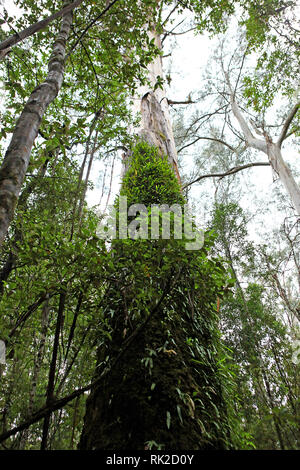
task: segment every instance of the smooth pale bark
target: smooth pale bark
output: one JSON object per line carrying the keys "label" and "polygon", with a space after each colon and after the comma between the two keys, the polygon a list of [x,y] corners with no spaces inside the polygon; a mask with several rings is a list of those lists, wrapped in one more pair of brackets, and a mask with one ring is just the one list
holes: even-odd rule
{"label": "smooth pale bark", "polygon": [[300,215],[300,189],[296,182],[288,165],[284,162],[281,150],[277,143],[267,143],[265,152],[268,156],[271,164],[274,169],[278,175],[280,179],[284,185],[289,195],[298,215]]}
{"label": "smooth pale bark", "polygon": [[90,155],[87,171],[85,178],[84,185],[83,193],[81,196],[79,203],[79,208],[78,213],[79,223],[81,226],[81,222],[83,207],[88,187],[89,178],[97,147],[97,140],[99,131],[97,129],[95,136],[93,146]]}
{"label": "smooth pale bark", "polygon": [[288,165],[284,161],[282,156],[281,147],[283,140],[287,137],[287,132],[292,120],[299,108],[299,102],[295,105],[289,114],[284,125],[280,136],[278,142],[273,142],[269,135],[264,132],[264,139],[254,137],[236,102],[234,94],[229,81],[228,75],[226,74],[227,83],[230,90],[230,98],[232,110],[235,117],[236,117],[248,146],[265,153],[268,157],[270,163],[275,172],[278,174],[279,178],[285,187],[288,194],[297,213],[300,215],[300,189],[296,182]]}
{"label": "smooth pale bark", "polygon": [[9,37],[0,43],[0,60],[10,51],[12,46],[32,35],[44,28],[50,23],[56,19],[68,13],[81,4],[84,0],[77,0],[72,3],[66,6],[59,11],[40,21],[39,21],[25,29]]}
{"label": "smooth pale bark", "polygon": [[0,170],[0,246],[5,238],[14,213],[21,187],[23,183],[30,158],[32,147],[37,135],[43,117],[50,103],[55,99],[62,85],[64,73],[64,64],[66,53],[66,44],[69,34],[72,21],[72,11],[63,16],[63,17],[60,31],[54,45],[48,66],[48,73],[45,81],[34,90],[28,100],[21,115],[18,120],[9,146],[5,155],[3,163]]}

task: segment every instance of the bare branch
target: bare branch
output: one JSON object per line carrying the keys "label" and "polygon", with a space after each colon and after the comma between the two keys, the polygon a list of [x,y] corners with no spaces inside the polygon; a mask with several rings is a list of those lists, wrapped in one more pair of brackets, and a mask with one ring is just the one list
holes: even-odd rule
{"label": "bare branch", "polygon": [[[197,133],[202,125],[209,120],[212,116],[226,113],[226,108],[224,112],[222,111],[229,105],[225,104],[211,113],[207,113],[198,117],[195,119],[193,121],[186,130],[181,138],[185,139],[188,138],[190,131],[191,131],[193,136]],[[201,121],[197,128],[193,130],[193,126],[194,126]]]}
{"label": "bare branch", "polygon": [[171,16],[175,11],[177,8],[177,4],[175,4],[175,5],[171,11],[169,13],[165,19],[162,23],[162,26],[164,26],[167,22]]}
{"label": "bare branch", "polygon": [[192,101],[190,97],[189,96],[188,100],[184,101],[175,101],[168,99],[167,100],[169,105],[178,105],[185,104],[183,105],[188,104],[195,104],[195,101]]}
{"label": "bare branch", "polygon": [[170,32],[165,32],[165,33],[161,40],[161,43],[162,45],[168,35],[173,34],[174,34],[173,31],[185,21],[185,18],[179,22]]}
{"label": "bare branch", "polygon": [[289,127],[298,110],[300,106],[300,102],[298,102],[292,109],[288,115],[288,116],[283,126],[280,136],[278,140],[277,145],[281,148],[283,141],[292,133],[287,134]]}
{"label": "bare branch", "polygon": [[253,162],[255,163],[251,163],[236,167],[232,168],[231,169],[224,173],[216,173],[212,174],[202,175],[191,182],[188,183],[184,185],[182,189],[184,189],[193,184],[205,178],[213,177],[217,177],[222,178],[226,176],[232,175],[240,171],[251,167],[260,166],[270,166],[270,162]]}
{"label": "bare branch", "polygon": [[[197,29],[196,25],[195,27],[189,28],[188,30],[180,32],[173,32],[173,30],[169,31],[163,31],[165,32],[165,36],[163,37],[170,35],[183,35],[187,33],[196,29]],[[176,28],[178,26],[177,24]]]}
{"label": "bare branch", "polygon": [[190,143],[183,146],[176,152],[179,153],[184,149],[192,145],[198,141],[201,140],[208,140],[217,142],[222,144],[228,147],[228,148],[234,152],[237,150],[233,148],[233,147],[224,141],[220,139],[208,137],[204,137],[200,136],[202,137],[197,137],[194,141],[190,142]]}
{"label": "bare branch", "polygon": [[82,33],[77,40],[68,54],[67,53],[66,59],[71,55],[74,50],[81,41],[81,40],[85,35],[90,28],[110,9],[118,0],[113,0],[112,2],[108,4],[104,10],[95,18],[90,22]]}

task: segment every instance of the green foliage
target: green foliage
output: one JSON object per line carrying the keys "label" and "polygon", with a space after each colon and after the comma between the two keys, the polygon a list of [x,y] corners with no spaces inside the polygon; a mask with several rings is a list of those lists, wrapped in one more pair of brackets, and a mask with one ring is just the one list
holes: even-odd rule
{"label": "green foliage", "polygon": [[286,96],[293,101],[298,101],[297,93],[299,68],[299,31],[297,17],[295,16],[296,2],[283,0],[264,0],[260,2],[244,2],[243,6],[246,11],[245,18],[241,21],[241,25],[246,27],[246,36],[248,43],[248,53],[255,51],[258,57],[254,76],[244,77],[245,95],[248,99],[248,104],[256,111],[263,111],[272,105],[275,98],[281,95]]}
{"label": "green foliage", "polygon": [[171,205],[176,203],[182,205],[186,202],[181,194],[179,184],[172,169],[168,163],[166,156],[160,156],[157,148],[149,146],[146,142],[142,141],[134,145],[130,159],[129,168],[123,180],[120,195],[127,195],[128,205],[139,203],[147,205],[158,203]]}
{"label": "green foliage", "polygon": [[[270,266],[264,274],[263,262],[259,255],[261,248],[252,244],[247,238],[246,215],[236,203],[216,205],[211,222],[217,235],[215,246],[218,253],[226,257],[231,268],[235,284],[234,291],[221,302],[221,328],[226,347],[230,350],[235,370],[234,383],[240,399],[235,400],[235,409],[239,411],[239,418],[236,425],[240,430],[246,448],[269,449],[299,448],[299,434],[294,425],[299,418],[298,386],[299,378],[299,367],[291,363],[291,350],[290,335],[294,333],[284,324],[285,314],[281,315],[285,310],[270,288],[270,282],[274,273],[270,272]],[[244,282],[239,281],[241,276]]]}
{"label": "green foliage", "polygon": [[[11,427],[17,417],[21,421],[44,405],[44,397],[47,387],[58,308],[62,292],[66,295],[56,374],[55,396],[66,395],[91,380],[94,370],[109,364],[125,338],[146,320],[171,280],[174,285],[166,298],[167,306],[161,318],[155,318],[163,335],[149,344],[140,357],[140,364],[149,379],[148,395],[153,398],[160,390],[161,372],[167,365],[165,361],[175,361],[174,370],[186,368],[177,357],[182,346],[186,350],[189,366],[196,370],[206,370],[196,397],[192,396],[189,386],[181,384],[180,375],[170,389],[174,401],[169,411],[171,418],[169,431],[165,421],[163,427],[170,432],[176,424],[186,425],[206,410],[206,414],[197,425],[205,427],[205,440],[210,443],[220,435],[227,435],[226,412],[222,404],[215,409],[214,398],[222,385],[217,378],[218,342],[216,300],[227,288],[227,275],[219,259],[208,256],[208,251],[213,242],[209,233],[203,249],[195,253],[185,251],[184,240],[115,240],[109,252],[96,234],[98,220],[94,213],[85,209],[81,221],[75,219],[75,226],[72,231],[72,212],[78,168],[61,152],[55,161],[48,159],[46,174],[29,180],[20,198],[17,214],[2,259],[2,275],[9,256],[14,255],[14,267],[5,281],[1,304],[1,333],[7,341],[8,364],[2,374],[2,391],[1,406],[3,417],[2,431]],[[126,192],[131,201],[184,203],[178,183],[166,160],[145,143],[138,143],[132,150],[131,168],[125,178],[121,193]],[[79,437],[84,413],[85,401],[83,397],[64,408],[63,414],[55,412],[52,419],[50,441],[51,449],[74,448]],[[39,422],[17,438],[6,441],[6,446],[13,448],[38,449],[43,423]],[[208,349],[201,344],[204,339],[212,342]],[[212,390],[203,398],[206,383]],[[105,351],[101,360],[95,352]],[[199,332],[191,334],[190,325]],[[124,319],[124,297],[127,312]],[[231,445],[226,437],[224,446]],[[214,414],[214,424],[209,423]],[[184,319],[182,331],[179,326]],[[141,178],[135,178],[137,172]]]}
{"label": "green foliage", "polygon": [[[6,340],[7,356],[7,366],[1,370],[1,433],[14,425],[16,419],[22,421],[44,405],[59,303],[61,294],[65,294],[64,318],[61,330],[56,373],[55,395],[66,395],[91,380],[96,361],[95,346],[102,336],[98,333],[95,337],[95,326],[102,320],[95,306],[102,301],[104,279],[109,273],[103,263],[107,255],[104,243],[95,236],[98,220],[93,211],[85,211],[80,228],[76,218],[74,236],[70,238],[72,222],[71,216],[79,168],[61,153],[47,168],[46,175],[27,179],[25,187],[20,197],[16,217],[1,256],[1,311],[0,326],[1,336]],[[50,448],[74,448],[79,437],[85,406],[85,396],[66,406],[63,415],[59,412],[53,414]],[[10,441],[6,441],[5,446],[13,448],[38,449],[42,426],[42,421]],[[13,259],[8,279],[4,274]],[[104,323],[103,336],[107,334]]]}

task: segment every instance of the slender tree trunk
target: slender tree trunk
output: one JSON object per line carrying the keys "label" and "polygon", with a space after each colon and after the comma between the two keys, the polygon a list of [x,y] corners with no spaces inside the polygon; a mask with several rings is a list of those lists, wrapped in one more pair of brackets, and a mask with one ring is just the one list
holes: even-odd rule
{"label": "slender tree trunk", "polygon": [[93,146],[91,151],[87,170],[84,185],[83,192],[81,195],[80,199],[78,212],[79,224],[81,224],[81,222],[83,207],[87,192],[89,179],[97,147],[97,140],[99,131],[97,130],[95,134],[95,136]]}
{"label": "slender tree trunk", "polygon": [[[49,372],[48,382],[46,396],[46,406],[51,405],[54,395],[55,379],[57,358],[58,354],[59,342],[63,321],[63,316],[65,305],[66,294],[63,291],[60,295],[59,302],[58,314],[57,318],[55,334],[53,346],[52,357]],[[41,450],[47,449],[50,423],[51,413],[49,413],[44,419],[43,428],[43,432],[41,444]]]}
{"label": "slender tree trunk", "polygon": [[113,179],[114,172],[114,168],[116,156],[114,154],[111,167],[111,172],[110,176],[109,187],[106,202],[105,207],[103,213],[104,211],[104,214],[107,209],[111,194]]}
{"label": "slender tree trunk", "polygon": [[48,73],[45,81],[34,90],[26,104],[22,113],[17,122],[15,130],[10,144],[5,155],[3,163],[0,170],[0,246],[5,238],[12,219],[29,162],[33,144],[37,136],[42,119],[50,103],[55,99],[62,85],[64,73],[64,64],[66,53],[66,44],[69,34],[72,21],[72,12],[69,12],[63,16],[60,31],[54,45],[48,67]]}
{"label": "slender tree trunk", "polygon": [[[29,395],[29,400],[27,416],[31,416],[33,414],[35,397],[36,397],[36,391],[38,383],[38,379],[39,375],[42,365],[44,354],[45,345],[47,337],[47,333],[49,320],[49,311],[50,313],[49,299],[47,298],[44,304],[42,311],[41,334],[36,357],[34,363],[32,378],[31,383],[31,387]],[[27,428],[21,435],[19,449],[24,449],[26,445],[30,433]]]}
{"label": "slender tree trunk", "polygon": [[[166,156],[178,179],[180,182],[180,177],[178,169],[178,161],[177,154],[169,110],[168,101],[166,95],[165,89],[160,87],[156,88],[157,77],[163,77],[162,60],[161,56],[157,56],[148,67],[148,78],[151,86],[144,86],[140,87],[134,99],[134,111],[141,113],[141,120],[139,128],[132,129],[139,137],[145,140],[151,145],[158,148],[161,154]],[[161,42],[159,34],[154,30],[148,33],[150,40],[154,40],[156,46],[161,50]],[[123,174],[126,172],[128,162],[125,158],[125,168]]]}
{"label": "slender tree trunk", "polygon": [[[88,160],[88,157],[90,153],[90,148],[92,136],[93,133],[97,124],[97,122],[103,112],[102,108],[96,112],[93,120],[90,127],[89,134],[87,139],[85,151],[84,156],[78,177],[78,181],[74,201],[74,206],[72,215],[72,219],[70,240],[72,240],[74,233],[76,217],[80,218],[82,206],[84,201],[86,190],[84,190],[84,195],[80,195],[81,184],[82,184],[85,167]],[[91,157],[90,161],[92,164],[93,158],[93,154],[95,150],[95,140],[93,148],[91,153]],[[87,173],[89,176],[89,168]],[[77,209],[79,203],[79,209]],[[98,132],[95,134],[98,135]]]}

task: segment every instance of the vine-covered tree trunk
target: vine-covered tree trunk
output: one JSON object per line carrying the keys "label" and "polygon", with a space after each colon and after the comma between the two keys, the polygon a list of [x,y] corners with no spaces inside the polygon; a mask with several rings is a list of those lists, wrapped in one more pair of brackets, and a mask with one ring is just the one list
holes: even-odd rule
{"label": "vine-covered tree trunk", "polygon": [[[207,259],[204,250],[192,251],[185,250],[183,240],[138,240],[115,240],[112,244],[111,254],[115,269],[115,275],[107,289],[102,312],[108,327],[108,339],[98,348],[98,362],[95,374],[97,379],[105,371],[105,378],[101,386],[94,387],[87,402],[86,414],[79,449],[222,449],[230,446],[226,409],[217,363],[219,345],[216,307],[219,284],[213,280],[211,269],[214,262]],[[135,203],[146,204],[185,204],[178,181],[177,158],[172,129],[166,108],[167,103],[162,89],[143,92],[140,103],[142,117],[138,143],[128,157],[120,195],[127,196],[129,206]],[[149,70],[152,83],[162,73],[160,56]],[[154,34],[155,41],[159,45],[159,38]]]}
{"label": "vine-covered tree trunk", "polygon": [[[161,81],[163,75],[162,62],[161,56],[157,56],[148,66],[148,80],[150,85],[140,86],[134,98],[133,110],[141,115],[140,127],[133,130],[139,137],[146,141],[151,145],[158,148],[161,154],[166,156],[179,181],[180,179],[177,163],[177,153],[173,134],[172,125],[169,113],[168,102],[165,91]],[[154,31],[148,32],[149,39],[153,41],[158,49],[161,49],[161,43],[160,36]],[[128,166],[125,161],[124,169],[126,170]]]}

